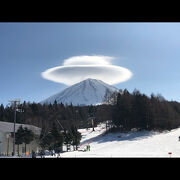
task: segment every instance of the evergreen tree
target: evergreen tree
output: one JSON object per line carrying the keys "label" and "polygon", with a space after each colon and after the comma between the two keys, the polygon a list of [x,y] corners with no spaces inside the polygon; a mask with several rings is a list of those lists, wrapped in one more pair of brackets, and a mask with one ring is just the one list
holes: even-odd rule
{"label": "evergreen tree", "polygon": [[33,142],[34,137],[34,133],[31,131],[33,130],[31,130],[26,127],[24,128],[23,137],[23,141],[25,145],[25,153],[26,151],[26,145],[31,143],[32,140]]}
{"label": "evergreen tree", "polygon": [[81,133],[77,130],[76,126],[71,126],[72,141],[73,148],[75,146],[74,150],[77,150],[77,148],[80,143],[81,137],[82,137]]}
{"label": "evergreen tree", "polygon": [[67,152],[69,150],[71,143],[72,145],[73,138],[72,134],[68,131],[65,129],[63,133],[64,139],[64,144],[65,144],[67,148]]}
{"label": "evergreen tree", "polygon": [[48,134],[50,132],[46,132],[46,131],[44,127],[41,129],[41,133],[39,139],[39,144],[41,147],[41,148],[45,150],[47,148],[48,150],[50,142],[49,141],[50,137],[49,139]]}
{"label": "evergreen tree", "polygon": [[46,149],[51,150],[53,139],[53,137],[51,133],[49,131],[48,133],[43,135],[42,131],[41,133],[40,138],[40,144],[41,148],[45,150]]}
{"label": "evergreen tree", "polygon": [[59,132],[55,123],[54,122],[52,128],[51,132],[52,140],[51,147],[49,147],[57,152],[62,150],[62,146],[64,141],[64,139],[63,135],[60,131]]}
{"label": "evergreen tree", "polygon": [[22,126],[20,126],[15,134],[15,144],[18,145],[18,157],[19,155],[19,145],[22,144],[23,144],[24,140],[24,128],[23,130]]}
{"label": "evergreen tree", "polygon": [[132,127],[131,121],[132,111],[132,106],[130,93],[125,89],[123,93],[124,94],[120,94],[120,92],[117,97],[117,103],[114,108],[113,115],[113,122],[116,126],[121,128],[123,130],[130,130]]}
{"label": "evergreen tree", "polygon": [[0,121],[4,121],[6,119],[4,118],[5,110],[3,104],[1,104],[0,109]]}

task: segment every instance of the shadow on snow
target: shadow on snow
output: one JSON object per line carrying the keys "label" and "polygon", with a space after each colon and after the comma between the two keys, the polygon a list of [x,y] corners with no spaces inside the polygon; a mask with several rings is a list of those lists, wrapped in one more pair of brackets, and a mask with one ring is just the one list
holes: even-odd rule
{"label": "shadow on snow", "polygon": [[102,143],[114,141],[134,141],[142,139],[148,138],[156,134],[155,132],[149,131],[142,131],[138,132],[134,132],[120,133],[110,133],[106,134],[104,133],[97,136],[89,139],[82,142],[81,144],[96,142],[98,143]]}

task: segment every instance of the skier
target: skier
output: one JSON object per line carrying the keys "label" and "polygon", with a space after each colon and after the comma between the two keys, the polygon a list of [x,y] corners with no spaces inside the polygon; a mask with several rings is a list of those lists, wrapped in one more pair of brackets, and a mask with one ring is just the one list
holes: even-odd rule
{"label": "skier", "polygon": [[180,135],[179,137],[179,142],[180,140]]}
{"label": "skier", "polygon": [[88,145],[89,147],[89,152],[90,150],[90,145]]}

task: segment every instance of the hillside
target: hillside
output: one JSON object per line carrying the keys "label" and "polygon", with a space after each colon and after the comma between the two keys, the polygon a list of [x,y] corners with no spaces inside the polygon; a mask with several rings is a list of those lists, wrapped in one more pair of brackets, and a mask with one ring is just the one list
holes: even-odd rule
{"label": "hillside", "polygon": [[172,153],[171,157],[180,157],[180,142],[178,138],[180,135],[180,128],[175,129],[170,131],[165,131],[161,133],[152,131],[131,132],[129,133],[111,133],[104,135],[102,134],[105,130],[105,125],[100,126],[96,127],[94,132],[92,132],[92,129],[87,130],[85,129],[79,129],[83,136],[81,143],[81,147],[82,147],[89,143],[91,147],[91,150],[86,152],[78,151],[66,152],[61,154],[61,157],[170,157],[169,152],[173,152]]}

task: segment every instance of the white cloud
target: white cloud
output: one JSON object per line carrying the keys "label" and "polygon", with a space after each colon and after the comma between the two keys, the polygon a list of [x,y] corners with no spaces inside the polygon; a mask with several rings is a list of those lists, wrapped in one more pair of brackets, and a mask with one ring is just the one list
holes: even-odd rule
{"label": "white cloud", "polygon": [[129,70],[125,68],[118,66],[112,65],[111,60],[115,59],[113,57],[105,56],[75,56],[64,60],[63,66],[59,66],[52,68],[48,69],[45,71],[41,73],[42,77],[49,80],[59,83],[63,83],[67,85],[71,85],[79,82],[88,78],[98,79],[104,81],[104,82],[112,85],[113,84],[117,84],[126,81],[132,77],[132,72]]}
{"label": "white cloud", "polygon": [[111,60],[115,58],[108,56],[75,56],[70,58],[64,60],[64,61],[63,65],[65,66],[70,65],[109,65],[111,64]]}

